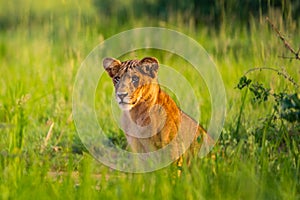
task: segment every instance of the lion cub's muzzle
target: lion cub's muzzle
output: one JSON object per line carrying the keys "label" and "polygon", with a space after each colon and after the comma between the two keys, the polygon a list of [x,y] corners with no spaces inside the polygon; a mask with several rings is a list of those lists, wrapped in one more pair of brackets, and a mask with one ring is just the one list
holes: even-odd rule
{"label": "lion cub's muzzle", "polygon": [[129,98],[125,98],[129,95],[128,94],[127,92],[117,92],[118,103],[120,104],[124,103],[128,103],[128,101],[125,101]]}
{"label": "lion cub's muzzle", "polygon": [[116,94],[116,98],[120,108],[123,110],[128,110],[132,108],[132,105],[131,100],[127,92],[117,92]]}

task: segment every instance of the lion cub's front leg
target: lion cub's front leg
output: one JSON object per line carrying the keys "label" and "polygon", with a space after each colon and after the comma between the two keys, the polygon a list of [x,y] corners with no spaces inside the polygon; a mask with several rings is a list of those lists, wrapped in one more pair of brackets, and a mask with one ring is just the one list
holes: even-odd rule
{"label": "lion cub's front leg", "polygon": [[143,145],[140,141],[139,138],[137,138],[127,134],[126,135],[125,133],[128,144],[128,150],[129,148],[132,152],[137,153],[144,153],[146,152]]}

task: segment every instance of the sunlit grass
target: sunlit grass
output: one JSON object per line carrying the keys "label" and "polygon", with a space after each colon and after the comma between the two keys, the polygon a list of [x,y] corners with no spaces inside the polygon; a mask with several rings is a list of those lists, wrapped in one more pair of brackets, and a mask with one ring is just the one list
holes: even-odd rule
{"label": "sunlit grass", "polygon": [[[300,181],[299,146],[283,125],[281,138],[262,145],[253,133],[265,133],[257,128],[262,126],[263,120],[272,112],[272,105],[268,102],[259,105],[251,102],[251,97],[247,96],[239,124],[237,123],[242,103],[242,92],[235,88],[241,76],[250,68],[263,66],[279,68],[284,66],[297,83],[300,83],[299,62],[284,59],[277,57],[288,52],[272,30],[262,19],[251,19],[248,26],[231,24],[228,19],[218,31],[202,25],[196,28],[189,24],[182,23],[177,24],[173,21],[181,22],[179,18],[171,18],[169,22],[146,19],[131,19],[120,25],[117,18],[100,15],[89,0],[85,2],[57,1],[46,2],[29,2],[18,1],[18,6],[10,1],[0,1],[1,19],[8,19],[0,33],[0,155],[0,199],[130,199],[134,198],[141,199],[300,199]],[[72,91],[76,73],[84,59],[93,48],[105,39],[121,31],[132,28],[151,25],[168,27],[189,35],[203,45],[216,64],[224,82],[227,96],[227,115],[220,141],[213,151],[215,156],[196,160],[189,169],[184,168],[182,177],[175,181],[171,175],[172,169],[168,168],[146,174],[129,174],[112,170],[93,159],[84,149],[77,135],[72,119]],[[201,124],[208,125],[210,114],[210,98],[203,81],[198,81],[188,69],[182,73],[191,80],[197,96],[202,98],[202,113]],[[274,73],[260,72],[249,75],[253,79],[262,82],[273,90],[292,91],[294,87]],[[270,16],[283,32],[288,33],[290,41],[297,46],[300,41],[298,24],[290,18],[285,21],[278,11],[270,12]],[[184,62],[164,52],[153,52],[153,56],[157,56],[162,63],[179,69]],[[111,91],[108,87],[103,91],[97,92],[99,103],[95,102],[96,107],[104,103],[110,103]],[[116,127],[109,127],[109,120],[104,127],[113,136],[121,137],[121,131]],[[131,54],[139,57],[149,56],[150,50]],[[102,110],[100,118],[110,119],[108,110]],[[46,147],[43,146],[48,131],[53,131]],[[272,134],[272,126],[267,126],[266,130],[268,134]],[[105,84],[110,84],[108,77],[103,77]],[[279,146],[281,140],[287,146]]]}

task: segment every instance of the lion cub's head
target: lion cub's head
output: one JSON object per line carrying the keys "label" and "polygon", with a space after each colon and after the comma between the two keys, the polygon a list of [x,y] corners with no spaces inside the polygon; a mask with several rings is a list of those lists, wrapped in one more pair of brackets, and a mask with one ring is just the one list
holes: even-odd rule
{"label": "lion cub's head", "polygon": [[112,58],[104,58],[103,63],[104,68],[112,79],[115,89],[115,97],[121,109],[125,110],[129,110],[139,103],[147,100],[151,98],[151,94],[157,92],[158,84],[157,80],[158,62],[155,58],[150,57],[146,57],[141,60],[130,60],[122,62],[116,59]]}

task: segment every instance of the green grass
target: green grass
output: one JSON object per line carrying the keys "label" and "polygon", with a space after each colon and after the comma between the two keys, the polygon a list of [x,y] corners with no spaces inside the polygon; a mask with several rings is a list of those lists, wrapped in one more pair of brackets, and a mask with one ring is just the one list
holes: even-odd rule
{"label": "green grass", "polygon": [[[228,20],[224,20],[218,29],[203,25],[194,26],[193,23],[186,23],[174,13],[166,20],[129,17],[129,20],[121,23],[117,17],[107,16],[99,12],[91,1],[65,1],[56,0],[42,3],[30,1],[0,1],[0,17],[1,21],[0,42],[0,199],[133,199],[210,199],[300,199],[300,179],[299,124],[282,121],[269,122],[265,119],[272,114],[272,100],[261,104],[253,103],[249,93],[243,98],[244,91],[235,89],[240,77],[250,68],[260,66],[279,68],[283,66],[296,82],[300,83],[299,61],[282,59],[278,55],[289,54],[263,17],[249,19],[248,24],[238,23],[231,23],[229,14]],[[216,63],[225,85],[227,97],[227,116],[221,137],[213,150],[215,159],[209,157],[196,160],[189,169],[184,168],[183,176],[174,182],[171,175],[172,171],[170,167],[154,172],[142,174],[132,174],[115,171],[94,160],[80,143],[72,118],[72,91],[77,71],[84,59],[93,48],[108,37],[125,30],[142,26],[159,26],[171,28],[189,35],[203,45]],[[283,16],[280,11],[271,8],[268,15],[296,48],[300,44],[299,29],[299,20]],[[195,78],[192,72],[187,70],[182,72],[191,82],[196,94],[201,100],[201,122],[207,128],[210,115],[210,97],[203,81]],[[277,91],[299,92],[289,83],[275,73],[262,71],[248,75],[251,79],[262,82],[265,86]],[[185,62],[163,51],[135,51],[123,57],[128,58],[133,55],[139,57],[154,55],[163,63],[178,69]],[[98,118],[105,121],[104,126],[108,136],[115,139],[116,143],[124,147],[122,132],[111,122],[110,111],[105,109]],[[102,81],[107,84],[105,88],[98,86],[96,108],[100,109],[103,104],[110,103],[112,89],[108,77],[104,76]],[[54,123],[51,136],[44,147],[45,139],[52,123]]]}

